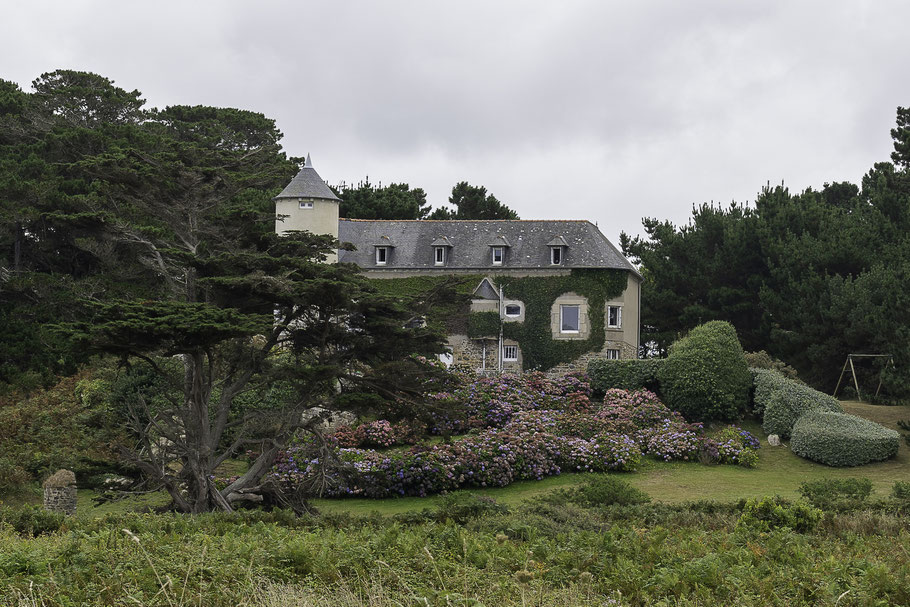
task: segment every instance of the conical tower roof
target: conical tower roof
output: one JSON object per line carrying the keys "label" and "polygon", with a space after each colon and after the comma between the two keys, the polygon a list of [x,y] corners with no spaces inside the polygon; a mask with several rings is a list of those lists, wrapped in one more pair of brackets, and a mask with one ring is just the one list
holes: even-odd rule
{"label": "conical tower roof", "polygon": [[308,153],[304,166],[300,171],[290,182],[275,199],[292,198],[305,198],[322,199],[336,201],[341,201],[332,191],[314,169]]}

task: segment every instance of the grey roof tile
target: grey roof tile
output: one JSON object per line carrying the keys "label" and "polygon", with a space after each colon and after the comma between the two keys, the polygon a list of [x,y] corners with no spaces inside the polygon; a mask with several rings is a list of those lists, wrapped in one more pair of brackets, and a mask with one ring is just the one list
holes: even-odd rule
{"label": "grey roof tile", "polygon": [[[609,268],[629,270],[637,274],[636,270],[591,222],[584,220],[423,220],[410,221],[341,219],[339,223],[339,241],[352,243],[357,250],[339,252],[339,261],[353,263],[363,268],[390,271],[406,269],[432,269],[438,271],[457,269],[495,270],[551,268],[549,243],[556,237],[565,242],[562,268]],[[376,267],[373,247],[384,235],[396,244],[386,266]],[[499,237],[510,243],[503,265],[493,266],[489,246]],[[444,266],[435,266],[433,248],[438,242],[450,247]]]}

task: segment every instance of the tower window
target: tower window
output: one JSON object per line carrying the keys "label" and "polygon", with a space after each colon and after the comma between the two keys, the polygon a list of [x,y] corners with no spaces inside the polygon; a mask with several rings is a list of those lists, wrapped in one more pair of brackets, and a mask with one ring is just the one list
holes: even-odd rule
{"label": "tower window", "polygon": [[445,247],[435,247],[435,265],[439,266],[440,265],[444,265],[445,263],[446,254]]}
{"label": "tower window", "polygon": [[313,201],[300,201],[299,204],[299,208],[302,209],[312,209],[314,205]]}
{"label": "tower window", "polygon": [[562,247],[551,247],[551,265],[561,265],[562,259]]}
{"label": "tower window", "polygon": [[376,265],[386,265],[388,258],[388,247],[376,247]]}
{"label": "tower window", "polygon": [[502,265],[504,257],[504,247],[492,247],[492,265]]}

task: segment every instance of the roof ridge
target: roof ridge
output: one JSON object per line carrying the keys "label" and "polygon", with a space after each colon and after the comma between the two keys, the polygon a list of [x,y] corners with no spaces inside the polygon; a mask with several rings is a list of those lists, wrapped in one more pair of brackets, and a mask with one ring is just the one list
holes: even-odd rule
{"label": "roof ridge", "polygon": [[584,219],[528,219],[524,220],[498,219],[493,220],[489,219],[398,219],[372,219],[350,218],[339,218],[340,221],[363,222],[391,222],[402,223],[406,222],[437,223],[468,222],[503,223],[520,223],[543,222],[554,223],[558,222],[565,223],[591,223],[590,220]]}

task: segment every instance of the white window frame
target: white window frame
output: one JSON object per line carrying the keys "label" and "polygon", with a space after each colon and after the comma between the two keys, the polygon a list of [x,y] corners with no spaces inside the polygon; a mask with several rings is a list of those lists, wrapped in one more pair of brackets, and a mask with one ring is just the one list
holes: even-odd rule
{"label": "white window frame", "polygon": [[619,360],[621,356],[620,349],[608,349],[605,351],[606,359],[611,360]]}
{"label": "white window frame", "polygon": [[388,261],[388,247],[376,247],[376,256],[375,261],[376,265],[386,265]]}
{"label": "white window frame", "polygon": [[446,351],[437,355],[437,357],[442,364],[447,368],[451,367],[454,363],[454,350],[450,347],[446,347]]}
{"label": "white window frame", "polygon": [[[492,265],[502,265],[504,260],[504,247],[492,247]],[[497,258],[497,252],[498,254],[498,261]]]}
{"label": "white window frame", "polygon": [[[579,304],[560,304],[560,333],[565,334],[576,334],[580,333],[581,307]],[[568,308],[576,308],[576,329],[565,329],[565,310]]]}
{"label": "white window frame", "polygon": [[314,207],[314,202],[312,201],[308,201],[300,200],[299,203],[299,208],[302,209],[313,209]]}
{"label": "white window frame", "polygon": [[[513,303],[509,303],[504,305],[504,316],[511,318],[516,318],[521,316],[522,312],[521,304]],[[518,308],[518,312],[514,314],[509,314],[509,308],[514,306]]]}
{"label": "white window frame", "polygon": [[558,246],[552,246],[551,249],[551,265],[562,265],[562,258],[563,260],[562,251],[562,247]]}
{"label": "white window frame", "polygon": [[436,246],[434,252],[434,263],[438,266],[445,265],[446,257],[446,252],[445,247],[441,246]]}
{"label": "white window frame", "polygon": [[[612,305],[608,305],[607,310],[607,327],[613,329],[618,329],[622,328],[622,306]],[[616,311],[616,322],[611,324],[610,320],[611,312],[615,309]]]}
{"label": "white window frame", "polygon": [[[518,345],[503,345],[503,361],[508,362],[518,362]],[[512,356],[509,355],[512,354]]]}

